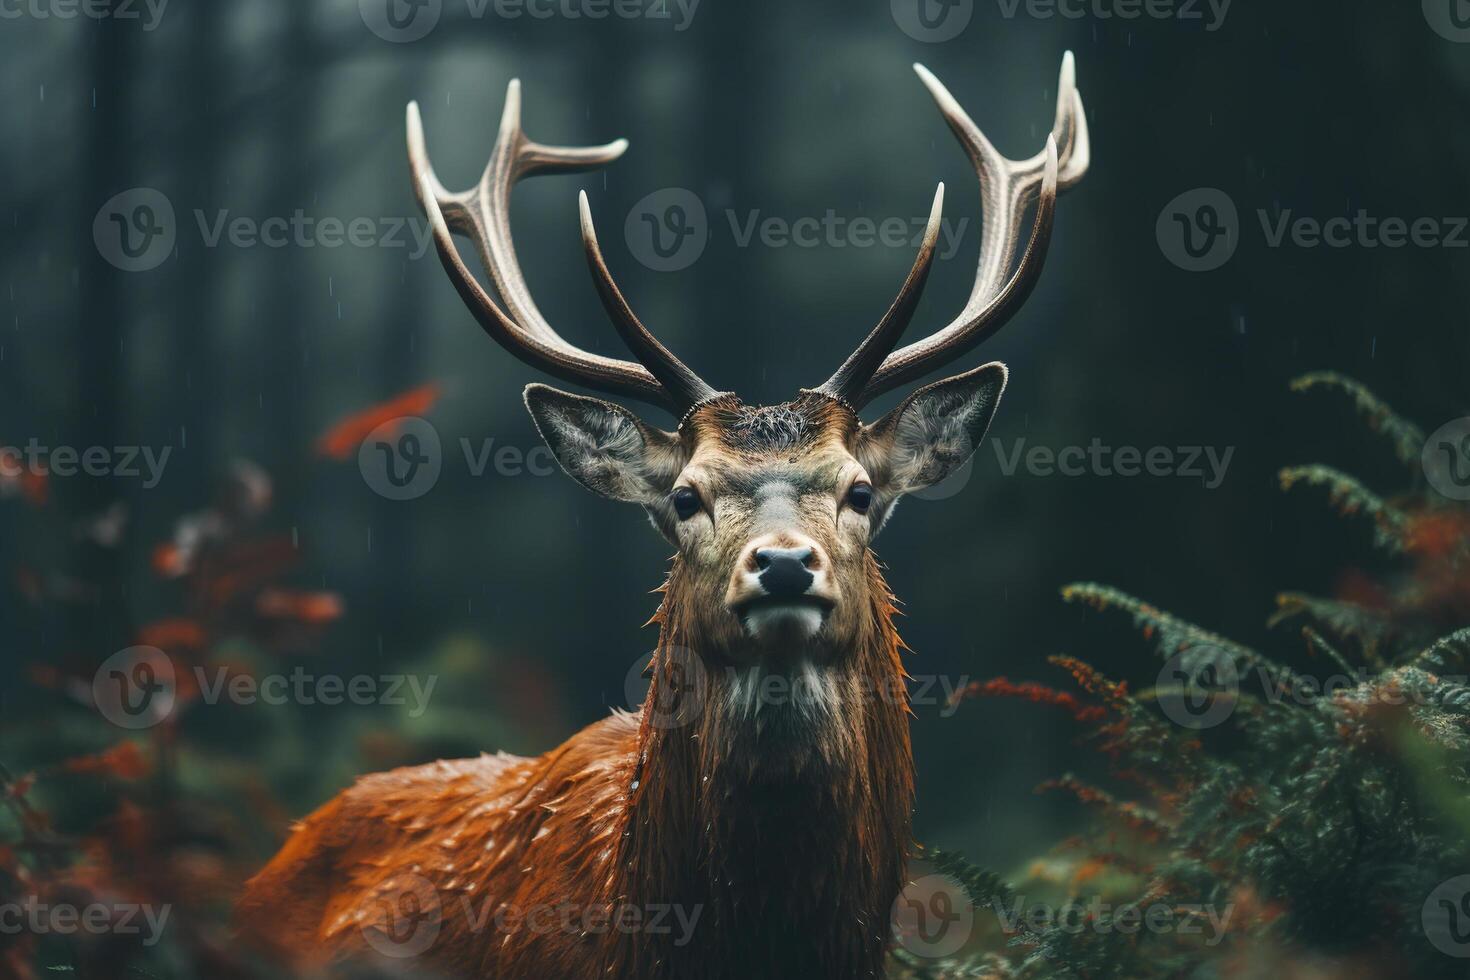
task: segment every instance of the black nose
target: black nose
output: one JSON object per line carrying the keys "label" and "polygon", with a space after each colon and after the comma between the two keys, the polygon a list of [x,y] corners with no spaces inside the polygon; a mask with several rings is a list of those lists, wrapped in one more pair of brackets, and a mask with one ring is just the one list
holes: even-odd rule
{"label": "black nose", "polygon": [[769,596],[782,599],[800,597],[810,586],[815,578],[808,568],[813,558],[812,548],[763,548],[756,551],[755,560],[760,571],[759,580]]}

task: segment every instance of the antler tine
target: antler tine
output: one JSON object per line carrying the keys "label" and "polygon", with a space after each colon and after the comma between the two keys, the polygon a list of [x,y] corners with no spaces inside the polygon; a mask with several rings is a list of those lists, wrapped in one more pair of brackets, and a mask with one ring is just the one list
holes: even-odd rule
{"label": "antler tine", "polygon": [[730,393],[717,391],[686,366],[647,330],[631,309],[609,271],[599,246],[586,192],[579,192],[581,233],[587,260],[605,310],[627,346],[649,369],[665,389],[679,393],[681,401],[690,407]]}
{"label": "antler tine", "polygon": [[[678,417],[691,407],[702,389],[690,383],[670,388],[661,383],[659,376],[699,379],[658,343],[632,348],[637,356],[655,358],[654,371],[644,364],[594,354],[567,342],[550,326],[533,301],[515,253],[509,218],[511,189],[518,180],[541,173],[583,171],[614,161],[627,149],[626,139],[591,148],[542,145],[527,138],[522,128],[519,80],[509,83],[494,151],[476,188],[462,192],[448,192],[437,177],[429,160],[418,103],[410,103],[407,110],[408,147],[416,194],[429,219],[441,261],[465,303],[489,335],[518,358],[561,379],[666,408]],[[454,243],[451,230],[472,236],[479,256],[507,310],[501,308],[468,269]],[[678,370],[665,371],[668,359]],[[621,323],[618,332],[628,338]]]}
{"label": "antler tine", "polygon": [[[1056,111],[1052,134],[1057,141],[1059,161],[1059,191],[1066,191],[1079,182],[1089,169],[1091,160],[1090,141],[1084,107],[1075,81],[1075,58],[1069,50],[1064,55],[1059,75]],[[1044,150],[1027,162],[1027,167],[1039,178],[1044,164]]]}
{"label": "antler tine", "polygon": [[828,380],[815,391],[851,404],[859,399],[865,386],[882,361],[892,350],[911,321],[931,270],[940,228],[943,208],[944,185],[941,181],[936,190],[924,237],[911,270],[894,302],[877,326]]}
{"label": "antler tine", "polygon": [[[1003,158],[944,85],[920,64],[914,67],[954,133],[968,153],[979,177],[982,201],[981,249],[975,281],[964,310],[944,328],[885,357],[854,402],[860,407],[880,395],[969,350],[1003,326],[1030,293],[1039,277],[1049,242],[1057,193],[1081,180],[1090,163],[1090,143],[1082,101],[1076,89],[1074,59],[1069,51],[1062,61],[1054,127],[1042,152],[1024,162]],[[1034,197],[1038,203],[1032,229],[1016,269],[1011,271],[1022,233],[1024,213]]]}

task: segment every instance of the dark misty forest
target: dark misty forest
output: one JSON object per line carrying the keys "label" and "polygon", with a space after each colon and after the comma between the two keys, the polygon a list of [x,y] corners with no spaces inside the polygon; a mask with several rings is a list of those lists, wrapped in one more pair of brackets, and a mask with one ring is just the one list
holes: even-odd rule
{"label": "dark misty forest", "polygon": [[[486,339],[445,279],[409,182],[403,108],[418,100],[441,179],[468,188],[489,156],[509,80],[521,79],[526,129],[538,140],[581,146],[628,138],[623,159],[596,173],[531,179],[514,194],[515,243],[537,304],[577,345],[617,350],[580,252],[576,192],[588,191],[609,263],[642,318],[696,370],[753,403],[779,402],[826,377],[884,311],[910,264],[936,182],[946,183],[946,225],[914,331],[931,330],[965,305],[979,249],[980,196],[973,171],[910,66],[932,69],[1007,156],[1035,153],[1051,125],[1061,55],[1072,50],[1092,138],[1092,171],[1060,199],[1046,271],[1022,312],[960,367],[1002,359],[1011,379],[988,439],[958,476],[902,505],[874,546],[902,608],[917,792],[911,877],[969,916],[957,947],[896,921],[890,976],[1451,978],[1470,954],[1469,801],[1469,532],[1460,467],[1469,472],[1470,30],[1461,3],[1196,3],[1064,2],[647,2],[594,18],[595,0],[521,5],[438,0],[396,8],[367,0],[0,0],[0,119],[6,133],[0,204],[0,975],[179,978],[277,975],[233,939],[231,905],[299,818],[368,772],[486,752],[538,755],[615,708],[637,709],[669,547],[636,509],[587,494],[551,462],[520,399],[537,374]],[[373,481],[359,448],[407,416],[437,443],[433,489],[405,497]],[[6,924],[38,901],[111,910],[97,934]],[[174,676],[160,715],[119,717],[106,678]],[[676,206],[696,247],[670,257],[644,234]],[[1120,928],[1120,910],[1158,906],[1203,928]],[[1229,717],[1200,730],[1187,725],[1203,676]],[[117,927],[121,907],[169,911],[159,929]],[[277,695],[219,696],[234,677],[277,680]],[[361,697],[322,698],[318,678],[367,678]],[[909,232],[872,241],[858,221],[896,219]],[[405,33],[390,10],[423,8],[433,25]]]}

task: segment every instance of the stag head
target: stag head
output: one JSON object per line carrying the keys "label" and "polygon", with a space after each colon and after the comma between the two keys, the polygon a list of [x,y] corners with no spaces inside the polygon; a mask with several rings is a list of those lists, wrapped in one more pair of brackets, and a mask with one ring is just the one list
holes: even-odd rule
{"label": "stag head", "polygon": [[[539,432],[568,474],[596,494],[641,505],[677,553],[665,603],[678,602],[682,640],[709,664],[759,667],[809,675],[815,704],[832,721],[853,652],[886,614],[890,600],[869,548],[901,497],[940,482],[970,457],[988,430],[1008,378],[1004,365],[991,363],[919,388],[883,417],[865,425],[858,414],[873,399],[963,355],[1007,323],[1038,281],[1049,240],[1057,194],[1081,179],[1090,161],[1086,123],[1069,52],[1062,63],[1054,128],[1042,153],[1017,162],[1000,155],[941,83],[920,65],[915,69],[976,166],[983,203],[981,257],[968,303],[950,323],[905,347],[896,346],[914,314],[933,260],[945,190],[939,184],[918,256],[888,313],[827,381],[778,406],[753,406],[706,383],[656,339],[634,315],[602,257],[585,192],[579,197],[584,250],[602,303],[636,361],[607,358],[570,345],[543,318],[529,295],[511,240],[508,213],[511,186],[521,177],[543,172],[580,170],[610,162],[627,149],[625,140],[586,149],[532,143],[521,130],[519,84],[511,82],[493,156],[478,186],[464,193],[447,193],[429,164],[417,105],[408,107],[408,139],[415,184],[446,270],[485,331],[522,361],[564,380],[666,409],[679,421],[673,430],[658,429],[619,405],[533,383],[524,395]],[[471,235],[504,307],[470,273],[452,240],[451,229]],[[724,699],[737,714],[749,708],[732,695]],[[1023,217],[1034,202],[1034,215],[1026,240]]]}

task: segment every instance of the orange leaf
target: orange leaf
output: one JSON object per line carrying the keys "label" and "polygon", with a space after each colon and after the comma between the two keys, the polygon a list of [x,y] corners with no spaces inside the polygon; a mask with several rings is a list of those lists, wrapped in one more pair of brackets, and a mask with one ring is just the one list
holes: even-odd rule
{"label": "orange leaf", "polygon": [[256,609],[261,616],[278,619],[291,619],[308,623],[319,624],[334,621],[342,616],[343,606],[341,599],[337,594],[329,592],[298,592],[279,589],[268,589],[261,592],[256,601]]}
{"label": "orange leaf", "polygon": [[139,645],[156,647],[165,650],[192,650],[201,648],[205,645],[207,638],[203,627],[194,620],[175,618],[154,621],[140,628],[137,640]]}
{"label": "orange leaf", "polygon": [[379,427],[401,417],[427,414],[441,395],[439,383],[429,383],[342,419],[317,440],[317,454],[340,461],[349,458],[367,436]]}
{"label": "orange leaf", "polygon": [[80,774],[109,775],[124,779],[140,779],[148,774],[150,766],[135,742],[128,741],[119,744],[101,753],[73,758],[65,761],[61,766],[64,771]]}
{"label": "orange leaf", "polygon": [[152,564],[156,573],[162,577],[169,578],[176,578],[186,573],[188,564],[187,557],[181,548],[170,542],[157,545],[152,554]]}

